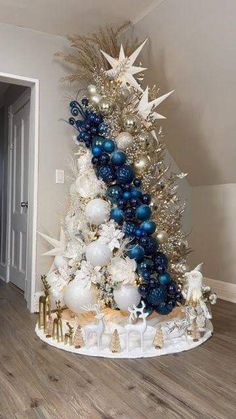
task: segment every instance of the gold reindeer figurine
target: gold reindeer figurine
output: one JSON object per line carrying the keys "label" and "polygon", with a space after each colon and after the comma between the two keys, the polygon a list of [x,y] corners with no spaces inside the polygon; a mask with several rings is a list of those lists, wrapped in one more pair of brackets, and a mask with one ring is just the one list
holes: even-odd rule
{"label": "gold reindeer figurine", "polygon": [[58,342],[63,342],[63,338],[62,321],[61,319],[62,315],[62,310],[61,303],[58,299],[58,301],[56,301],[56,317],[53,322],[53,339],[57,339]]}
{"label": "gold reindeer figurine", "polygon": [[67,344],[68,342],[70,346],[73,345],[74,329],[74,327],[69,324],[71,323],[67,322],[66,324],[68,328],[68,332],[65,333],[64,343]]}
{"label": "gold reindeer figurine", "polygon": [[39,316],[38,325],[40,329],[43,328],[45,333],[46,332],[47,324],[47,313],[50,318],[51,314],[51,309],[50,294],[49,289],[50,291],[50,286],[48,283],[46,275],[42,275],[41,278],[43,284],[44,290],[44,295],[40,296],[39,299]]}

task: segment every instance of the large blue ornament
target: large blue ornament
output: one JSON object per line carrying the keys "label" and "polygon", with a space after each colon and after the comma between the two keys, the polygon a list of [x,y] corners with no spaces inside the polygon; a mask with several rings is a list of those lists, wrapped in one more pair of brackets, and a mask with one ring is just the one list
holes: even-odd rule
{"label": "large blue ornament", "polygon": [[106,139],[103,144],[103,148],[105,152],[110,153],[112,153],[115,149],[115,145],[114,141],[110,139]]}
{"label": "large blue ornament", "polygon": [[159,314],[166,315],[170,313],[172,311],[173,307],[171,303],[167,303],[163,302],[161,303],[155,307],[155,309]]}
{"label": "large blue ornament", "polygon": [[92,141],[92,145],[95,146],[102,146],[105,140],[104,137],[100,136],[94,136]]}
{"label": "large blue ornament", "polygon": [[140,273],[140,274],[145,271],[147,270],[151,272],[153,272],[154,268],[154,265],[152,260],[147,258],[144,258],[140,264],[138,266],[138,273]]}
{"label": "large blue ornament", "polygon": [[158,245],[157,240],[153,237],[148,236],[146,237],[142,237],[140,240],[140,244],[144,249],[146,255],[152,255],[156,252]]}
{"label": "large blue ornament", "polygon": [[150,290],[147,295],[147,301],[151,306],[156,307],[160,304],[165,302],[167,298],[167,288],[164,286],[162,285],[158,286],[158,287],[150,289]]}
{"label": "large blue ornament", "polygon": [[120,186],[116,185],[111,185],[107,190],[106,194],[109,200],[113,203],[117,203],[120,198],[122,195],[122,190]]}
{"label": "large blue ornament", "polygon": [[168,273],[164,273],[160,275],[159,275],[158,279],[159,279],[160,284],[165,285],[167,285],[171,283],[171,278],[169,274]]}
{"label": "large blue ornament", "polygon": [[127,157],[125,153],[123,151],[117,150],[118,151],[114,151],[111,156],[111,160],[112,164],[116,165],[114,166],[119,166],[123,165],[126,161]]}
{"label": "large blue ornament", "polygon": [[130,184],[134,178],[134,172],[131,166],[129,165],[124,165],[122,166],[117,168],[116,175],[117,175],[117,179],[120,184]]}
{"label": "large blue ornament", "polygon": [[91,150],[93,155],[93,156],[97,157],[101,156],[101,155],[103,152],[102,147],[98,145],[93,145]]}
{"label": "large blue ornament", "polygon": [[142,193],[140,189],[133,187],[132,186],[130,193],[131,191],[131,197],[137,199],[141,198],[142,197]]}
{"label": "large blue ornament", "polygon": [[153,234],[154,233],[156,229],[156,225],[154,221],[148,220],[147,220],[143,222],[140,227],[141,227],[142,230],[149,235]]}
{"label": "large blue ornament", "polygon": [[99,168],[97,174],[99,179],[100,177],[104,182],[109,183],[113,182],[115,179],[116,178],[115,173],[112,167],[108,165],[106,166],[102,166]]}
{"label": "large blue ornament", "polygon": [[128,252],[128,256],[132,259],[135,259],[137,261],[141,261],[144,255],[144,251],[142,247],[136,244],[129,248]]}
{"label": "large blue ornament", "polygon": [[168,260],[166,256],[166,255],[161,252],[157,252],[153,259],[155,265],[158,266],[163,266],[167,268],[168,264]]}
{"label": "large blue ornament", "polygon": [[141,205],[137,208],[136,212],[136,216],[139,220],[143,221],[148,219],[149,218],[151,214],[151,210],[149,206],[144,204],[142,205]]}
{"label": "large blue ornament", "polygon": [[120,208],[116,207],[114,208],[112,208],[110,214],[111,219],[112,219],[118,223],[120,224],[121,223],[124,221],[124,214],[122,210]]}

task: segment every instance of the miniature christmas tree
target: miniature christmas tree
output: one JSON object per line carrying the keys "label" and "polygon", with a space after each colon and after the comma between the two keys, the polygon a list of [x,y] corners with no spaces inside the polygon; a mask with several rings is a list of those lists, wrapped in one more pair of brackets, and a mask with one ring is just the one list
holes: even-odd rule
{"label": "miniature christmas tree", "polygon": [[84,346],[85,346],[84,339],[83,340],[82,330],[80,325],[79,324],[75,332],[74,339],[74,344],[75,348],[80,348]]}
{"label": "miniature christmas tree", "polygon": [[158,328],[156,331],[155,336],[153,342],[154,347],[157,349],[161,349],[163,346],[164,342],[163,333],[161,328]]}
{"label": "miniature christmas tree", "polygon": [[194,319],[192,323],[191,330],[191,336],[194,342],[198,341],[200,338],[201,337],[199,329],[197,323],[196,319]]}
{"label": "miniature christmas tree", "polygon": [[115,329],[112,335],[112,337],[110,346],[110,350],[114,353],[120,352],[121,350],[120,340],[119,336],[118,331],[119,330]]}

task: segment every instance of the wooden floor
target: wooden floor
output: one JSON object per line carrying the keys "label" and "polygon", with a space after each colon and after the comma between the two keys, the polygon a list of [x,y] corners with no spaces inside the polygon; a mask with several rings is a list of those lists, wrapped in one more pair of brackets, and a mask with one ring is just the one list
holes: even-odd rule
{"label": "wooden floor", "polygon": [[15,289],[0,282],[0,418],[58,418],[62,419],[85,418],[93,419],[132,418],[138,419],[201,418],[236,418],[236,305],[221,300],[214,308],[214,322],[215,332],[213,338],[201,347],[185,353],[141,360],[122,360],[100,359],[80,356],[55,349],[41,342],[34,333],[35,322],[36,318],[27,311],[22,295]]}

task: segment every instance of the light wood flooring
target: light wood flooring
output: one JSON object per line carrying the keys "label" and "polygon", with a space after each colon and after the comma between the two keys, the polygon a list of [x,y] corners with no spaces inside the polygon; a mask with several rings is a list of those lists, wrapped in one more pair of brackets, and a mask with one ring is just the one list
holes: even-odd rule
{"label": "light wood flooring", "polygon": [[29,418],[66,419],[80,418],[87,419],[130,419],[213,418],[232,419],[236,418],[236,305],[220,300],[213,310],[215,332],[213,338],[197,349],[182,354],[163,356],[158,358],[131,360],[116,360],[86,357],[68,353],[51,347],[41,342],[34,333],[36,317],[28,312],[22,295],[15,289],[0,282],[0,418],[10,418],[25,419]]}

